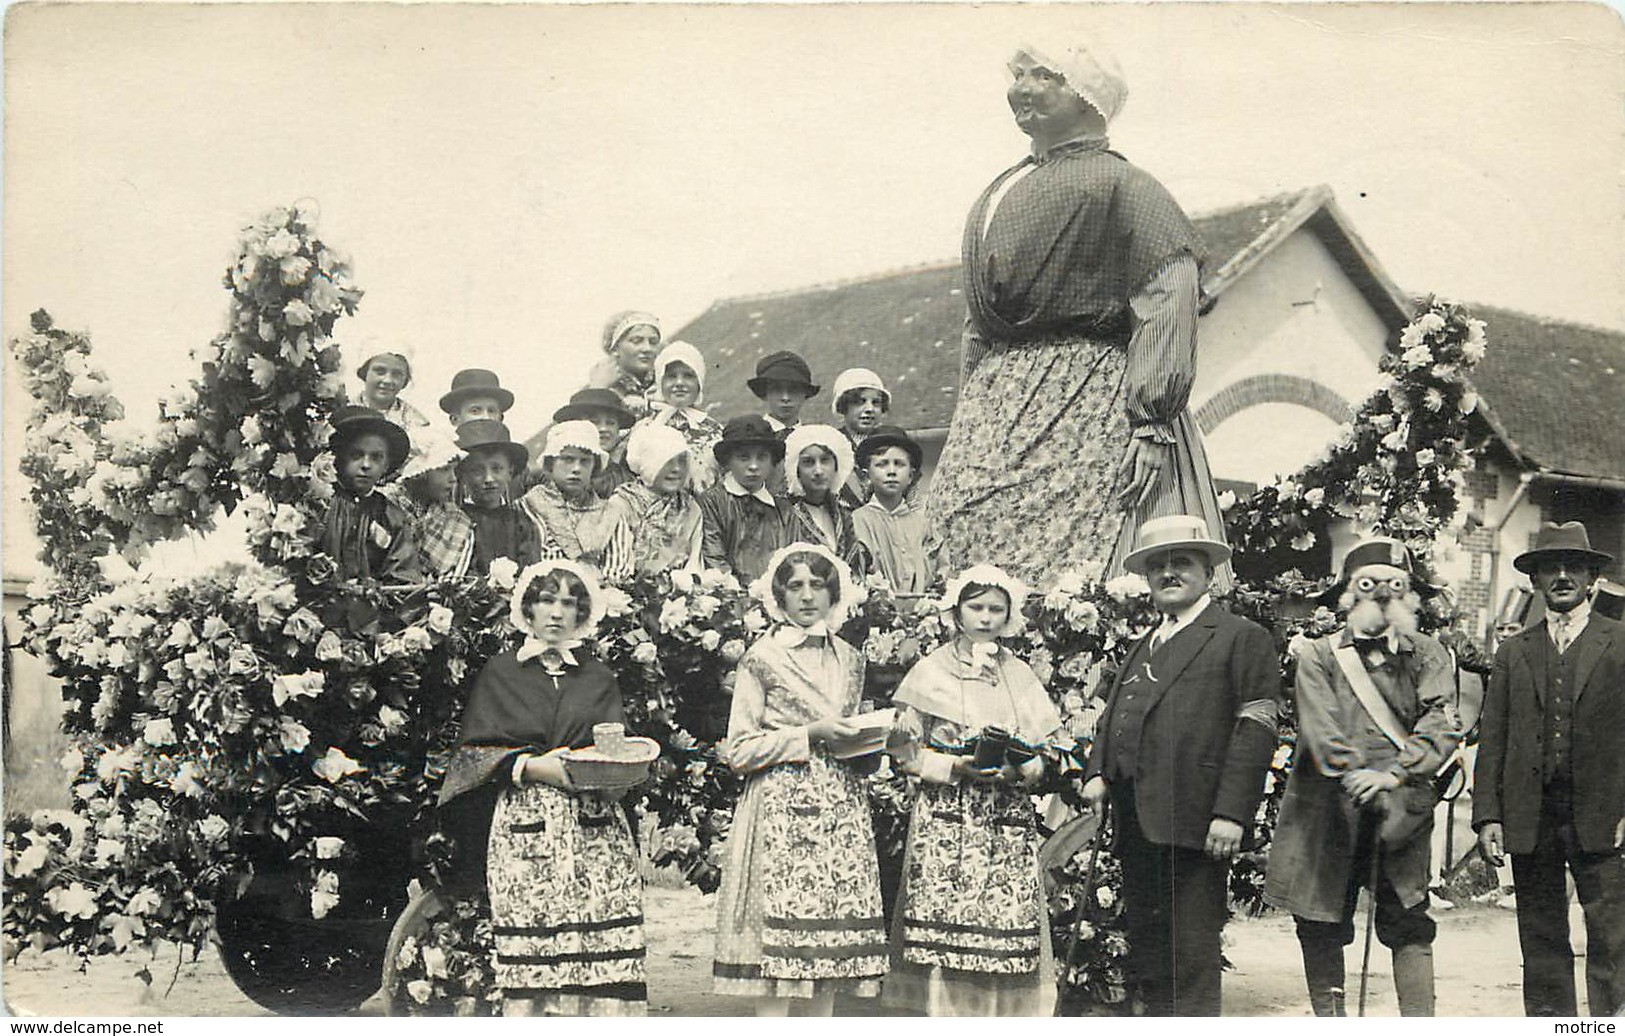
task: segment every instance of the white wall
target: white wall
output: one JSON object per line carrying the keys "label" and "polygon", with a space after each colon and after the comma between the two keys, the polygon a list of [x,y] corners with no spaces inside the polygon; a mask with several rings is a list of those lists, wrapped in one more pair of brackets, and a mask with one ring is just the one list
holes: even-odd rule
{"label": "white wall", "polygon": [[[1212,311],[1200,321],[1197,377],[1189,404],[1196,410],[1226,387],[1247,378],[1270,373],[1297,376],[1321,383],[1355,407],[1381,381],[1376,365],[1390,332],[1315,233],[1301,227],[1223,293]],[[1215,477],[1260,482],[1291,473],[1318,456],[1336,432],[1337,423],[1309,407],[1282,402],[1262,404],[1234,414],[1206,436],[1209,458]]]}

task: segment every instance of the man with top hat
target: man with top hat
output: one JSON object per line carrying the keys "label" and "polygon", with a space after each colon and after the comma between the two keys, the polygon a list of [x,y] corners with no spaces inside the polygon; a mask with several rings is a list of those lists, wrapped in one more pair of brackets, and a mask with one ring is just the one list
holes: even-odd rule
{"label": "man with top hat", "polygon": [[1109,800],[1115,837],[1113,850],[1121,862],[1131,969],[1141,981],[1147,1014],[1217,1016],[1220,1012],[1220,933],[1227,917],[1226,896],[1230,863],[1250,831],[1276,744],[1281,687],[1278,657],[1269,632],[1216,604],[1209,592],[1216,569],[1230,558],[1230,549],[1212,537],[1201,517],[1175,515],[1150,520],[1141,525],[1124,567],[1147,578],[1161,624],[1131,648],[1112,685],[1087,764],[1083,795],[1087,809],[1098,810]]}
{"label": "man with top hat", "polygon": [[1578,1007],[1570,942],[1565,872],[1572,876],[1586,922],[1586,996],[1591,1015],[1611,1015],[1625,1010],[1625,747],[1625,630],[1592,608],[1588,596],[1611,555],[1592,548],[1584,524],[1544,524],[1532,549],[1514,558],[1514,567],[1529,577],[1547,606],[1545,619],[1508,638],[1497,652],[1481,721],[1482,734],[1476,763],[1473,821],[1482,855],[1495,866],[1511,855],[1523,969],[1523,1001],[1527,1015],[1574,1016]]}
{"label": "man with top hat", "polygon": [[1434,1008],[1432,946],[1436,928],[1428,912],[1429,855],[1436,777],[1461,741],[1460,725],[1453,708],[1454,663],[1444,646],[1417,629],[1421,587],[1409,550],[1398,540],[1375,536],[1358,543],[1344,559],[1341,580],[1329,593],[1346,620],[1342,629],[1307,643],[1298,653],[1295,698],[1299,725],[1296,756],[1272,840],[1265,892],[1265,900],[1294,914],[1311,1006],[1317,1016],[1344,1015],[1345,949],[1355,938],[1354,916],[1360,888],[1375,886],[1375,935],[1389,950],[1400,1015],[1430,1016]]}
{"label": "man with top hat", "polygon": [[606,500],[619,486],[637,478],[626,462],[626,433],[637,420],[636,416],[623,402],[622,396],[612,389],[588,387],[573,394],[567,403],[553,413],[554,423],[584,420],[590,422],[598,432],[600,447],[608,459],[606,463],[600,465],[592,483],[594,493]]}

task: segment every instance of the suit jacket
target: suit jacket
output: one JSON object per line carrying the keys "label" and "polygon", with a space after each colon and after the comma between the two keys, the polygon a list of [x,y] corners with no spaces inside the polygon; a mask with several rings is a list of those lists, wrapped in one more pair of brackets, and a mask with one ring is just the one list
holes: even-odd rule
{"label": "suit jacket", "polygon": [[[1251,830],[1276,742],[1281,690],[1279,658],[1268,632],[1213,603],[1150,656],[1148,636],[1133,646],[1115,679],[1088,759],[1086,777],[1111,775],[1120,758],[1132,767],[1134,803],[1144,837],[1152,843],[1202,850],[1212,818],[1224,816]],[[1118,715],[1132,695],[1151,695],[1137,743],[1124,743]]]}
{"label": "suit jacket", "polygon": [[[1506,850],[1525,855],[1534,849],[1543,793],[1541,732],[1547,693],[1543,656],[1550,634],[1544,621],[1505,641],[1496,656],[1480,724],[1481,736],[1474,774],[1473,829],[1493,821],[1503,824]],[[1584,631],[1568,650],[1576,654],[1572,734],[1573,822],[1580,849],[1588,853],[1612,851],[1615,828],[1625,811],[1625,687],[1625,627],[1593,610]]]}

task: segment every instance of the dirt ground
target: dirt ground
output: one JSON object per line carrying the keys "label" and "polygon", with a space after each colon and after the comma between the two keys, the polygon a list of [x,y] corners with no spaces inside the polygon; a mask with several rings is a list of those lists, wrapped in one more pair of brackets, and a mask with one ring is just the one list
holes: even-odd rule
{"label": "dirt ground", "polygon": [[[97,960],[83,973],[64,955],[27,953],[0,973],[6,1004],[14,1014],[81,1017],[111,1015],[209,1016],[260,1015],[268,1013],[236,991],[213,952],[194,963],[182,963],[172,991],[163,995],[175,968],[176,954],[168,950],[152,966],[156,984],[150,992],[132,975],[140,963],[134,958]],[[1436,913],[1440,928],[1435,948],[1439,1014],[1455,1016],[1521,1016],[1520,965],[1513,911],[1493,906],[1470,904]],[[715,900],[691,889],[649,888],[647,897],[651,1015],[748,1015],[748,1003],[710,993],[710,957],[715,928]],[[1241,1016],[1307,1016],[1296,942],[1288,916],[1234,920],[1226,931],[1226,954],[1234,966],[1224,979],[1225,1014]],[[1397,1015],[1386,951],[1375,945],[1368,1012],[1379,1017]],[[876,1014],[874,1007],[856,999],[837,1005],[840,1014]],[[1351,1014],[1358,971],[1358,945],[1349,953]],[[358,1009],[361,1015],[381,1015],[382,1003],[376,996]]]}

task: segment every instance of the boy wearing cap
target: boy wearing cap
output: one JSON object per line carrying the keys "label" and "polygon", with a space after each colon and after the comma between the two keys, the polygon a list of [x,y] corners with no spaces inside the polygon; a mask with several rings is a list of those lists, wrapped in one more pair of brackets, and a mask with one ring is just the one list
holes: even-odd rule
{"label": "boy wearing cap", "polygon": [[482,420],[503,421],[505,413],[514,403],[514,394],[501,386],[499,377],[491,371],[480,369],[466,369],[458,372],[454,377],[449,391],[439,399],[439,406],[447,415],[452,426],[456,427],[467,421]]}
{"label": "boy wearing cap", "polygon": [[932,580],[933,569],[925,546],[929,522],[923,509],[908,498],[920,477],[924,451],[902,428],[881,425],[866,436],[856,450],[856,467],[864,473],[871,493],[869,500],[851,513],[857,540],[865,546],[877,570],[897,594],[922,595]]}
{"label": "boy wearing cap", "polygon": [[607,502],[593,491],[593,480],[609,459],[600,444],[599,432],[590,421],[577,419],[558,422],[549,429],[542,458],[544,478],[520,500],[520,507],[541,528],[543,541],[557,546],[557,556],[590,565],[601,572],[605,570],[605,551],[609,529],[606,517]]}
{"label": "boy wearing cap", "polygon": [[357,370],[357,377],[362,381],[361,403],[398,426],[409,430],[429,426],[429,419],[399,395],[412,380],[411,362],[409,356],[399,351],[381,351],[369,356]]}
{"label": "boy wearing cap", "polygon": [[502,556],[512,559],[522,569],[546,556],[557,556],[553,546],[545,556],[540,527],[509,498],[514,477],[525,469],[529,453],[522,444],[512,442],[508,430],[500,421],[478,419],[463,422],[457,426],[458,444],[466,455],[458,467],[458,479],[465,492],[464,509],[474,524],[474,543],[468,571],[473,576],[487,575],[492,561]]}
{"label": "boy wearing cap", "polygon": [[1509,637],[1497,652],[1485,702],[1474,780],[1473,821],[1483,857],[1497,867],[1510,854],[1523,965],[1523,996],[1527,1015],[1574,1016],[1577,1012],[1565,872],[1573,878],[1587,929],[1586,984],[1589,1013],[1601,1017],[1625,1010],[1625,754],[1619,739],[1625,728],[1625,627],[1595,610],[1590,599],[1593,586],[1613,556],[1592,548],[1584,524],[1544,524],[1532,549],[1514,558],[1514,568],[1528,576],[1546,604],[1546,618]]}
{"label": "boy wearing cap", "polygon": [[[890,408],[891,396],[878,374],[866,368],[851,368],[841,372],[835,380],[831,410],[841,421],[841,429],[856,450],[867,436],[875,432]],[[840,498],[849,508],[857,509],[868,495],[863,464],[859,463],[840,488]]]}
{"label": "boy wearing cap", "polygon": [[346,406],[333,413],[330,445],[336,465],[338,486],[327,513],[322,542],[324,551],[336,563],[340,580],[375,579],[385,583],[417,582],[420,578],[414,544],[410,531],[410,518],[404,509],[377,490],[381,483],[401,468],[411,447],[406,431],[369,407]]}
{"label": "boy wearing cap", "polygon": [[612,390],[603,388],[586,388],[574,393],[566,404],[554,412],[553,421],[558,422],[583,420],[591,423],[598,433],[600,447],[608,459],[593,479],[593,490],[601,498],[606,499],[620,486],[636,477],[626,465],[624,435],[636,421],[635,414],[624,405],[621,396]]}
{"label": "boy wearing cap", "polygon": [[1376,938],[1391,951],[1393,980],[1401,1016],[1430,1016],[1434,1013],[1433,922],[1428,913],[1430,838],[1435,802],[1433,779],[1461,741],[1460,723],[1454,711],[1455,663],[1441,643],[1417,631],[1421,587],[1409,550],[1399,540],[1374,536],[1354,546],[1343,561],[1341,581],[1327,595],[1347,622],[1342,630],[1310,641],[1298,656],[1295,697],[1299,721],[1297,752],[1272,842],[1265,892],[1266,901],[1293,913],[1312,1010],[1318,1016],[1344,1015],[1345,948],[1355,940],[1354,910],[1360,889],[1374,882]]}
{"label": "boy wearing cap", "polygon": [[703,530],[702,553],[706,567],[732,572],[744,586],[761,576],[771,556],[785,543],[788,500],[768,489],[768,479],[785,457],[785,444],[761,415],[747,415],[730,419],[713,452],[725,475],[700,497]]}
{"label": "boy wearing cap", "polygon": [[[818,394],[821,387],[811,381],[810,368],[804,359],[792,351],[778,351],[764,357],[757,363],[755,376],[747,380],[747,386],[766,406],[765,421],[781,443],[801,421],[801,410],[808,399]],[[769,475],[767,486],[772,495],[783,497],[787,492],[785,472],[778,468]]]}
{"label": "boy wearing cap", "polygon": [[1230,861],[1240,849],[1263,796],[1265,777],[1276,746],[1281,693],[1279,663],[1269,632],[1229,612],[1209,596],[1215,569],[1229,559],[1231,549],[1211,537],[1202,518],[1177,514],[1144,522],[1123,565],[1147,579],[1161,625],[1131,648],[1114,681],[1088,760],[1083,795],[1086,810],[1099,811],[1110,798],[1114,835],[1113,850],[1122,864],[1124,905],[1131,947],[1130,966],[1142,983],[1147,1015],[1218,1016],[1221,1004],[1221,932],[1226,919]]}

